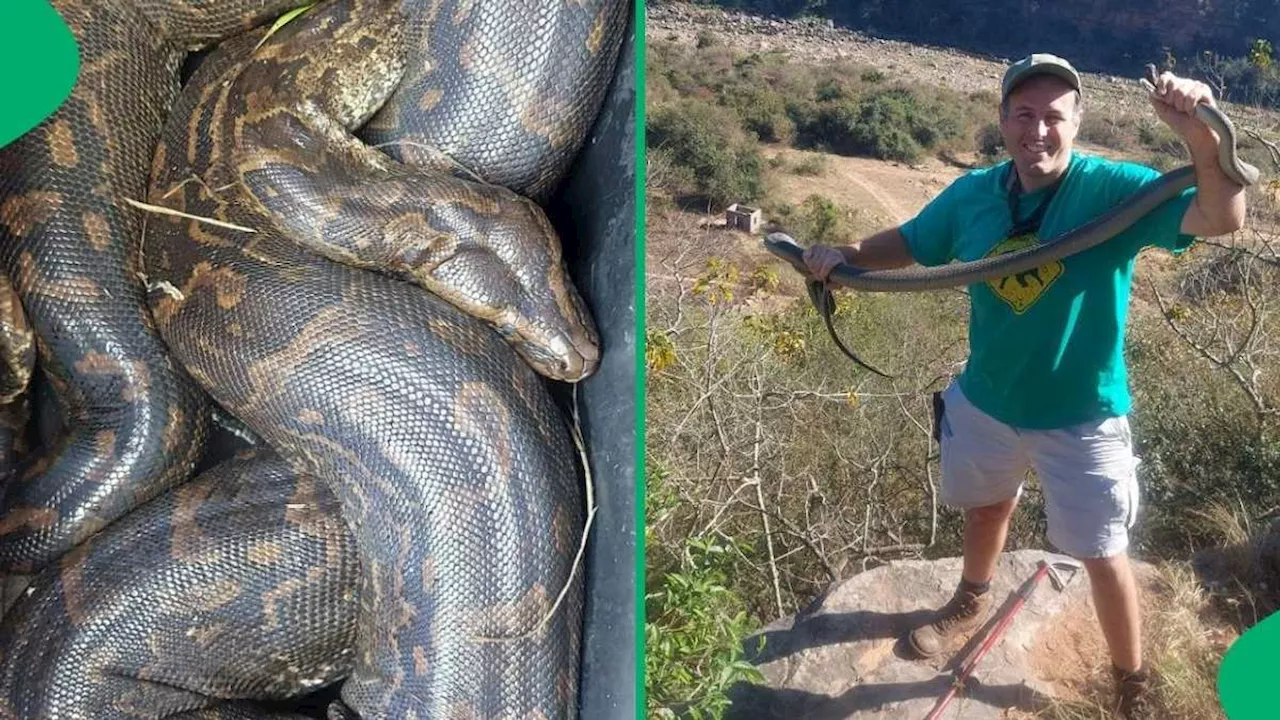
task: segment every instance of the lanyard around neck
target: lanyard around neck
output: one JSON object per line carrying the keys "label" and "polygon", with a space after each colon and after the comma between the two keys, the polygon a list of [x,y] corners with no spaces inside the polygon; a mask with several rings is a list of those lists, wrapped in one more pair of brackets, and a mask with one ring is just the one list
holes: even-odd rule
{"label": "lanyard around neck", "polygon": [[1012,237],[1037,232],[1049,205],[1065,178],[1070,168],[1049,186],[1042,201],[1028,218],[1022,221],[1018,221],[1018,209],[1019,199],[1022,192],[1022,186],[1015,165],[1010,161],[1007,181],[1008,201],[1012,223],[1012,227],[1007,236]]}

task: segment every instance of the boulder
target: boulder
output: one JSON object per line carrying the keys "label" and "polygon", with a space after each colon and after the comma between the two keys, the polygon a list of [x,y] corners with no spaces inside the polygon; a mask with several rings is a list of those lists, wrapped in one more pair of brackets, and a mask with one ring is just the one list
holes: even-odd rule
{"label": "boulder", "polygon": [[[1070,558],[1048,552],[1025,550],[1003,554],[992,586],[995,602],[987,622],[963,644],[930,661],[915,658],[904,638],[911,628],[928,622],[953,593],[961,572],[961,558],[896,562],[862,573],[838,584],[796,616],[777,621],[746,641],[747,658],[764,673],[767,683],[757,686],[740,684],[731,691],[733,706],[726,717],[741,720],[924,719],[954,680],[955,671],[978,646],[1003,609],[1011,604],[1017,590],[1033,576],[1039,562],[1071,562]],[[1092,607],[1087,578],[1082,567],[1060,592],[1045,577],[999,640],[983,658],[963,690],[941,717],[974,720],[1002,718],[1011,707],[1030,712],[1045,708],[1077,669],[1107,661]]]}

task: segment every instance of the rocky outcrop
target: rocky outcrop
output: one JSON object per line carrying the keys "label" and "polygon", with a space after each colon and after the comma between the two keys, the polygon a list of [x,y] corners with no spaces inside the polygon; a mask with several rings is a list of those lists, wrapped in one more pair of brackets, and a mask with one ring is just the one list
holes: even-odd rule
{"label": "rocky outcrop", "polygon": [[[933,610],[948,601],[961,573],[961,558],[896,562],[858,575],[834,587],[799,615],[773,623],[746,642],[749,657],[768,679],[763,686],[735,686],[730,717],[736,720],[833,720],[852,718],[921,720],[953,681],[953,671],[978,644],[1015,591],[1033,575],[1039,561],[1070,561],[1065,557],[1046,552],[1025,550],[1003,555],[992,589],[997,604],[985,626],[965,644],[932,661],[916,660],[903,639],[912,627],[931,621]],[[997,644],[983,658],[961,696],[952,702],[943,717],[976,720],[1001,718],[1010,707],[1032,712],[1045,707],[1077,666],[1107,662],[1092,610],[1087,579],[1082,568],[1063,591],[1056,590],[1047,578],[1040,583]],[[759,650],[753,650],[757,640],[765,641]]]}

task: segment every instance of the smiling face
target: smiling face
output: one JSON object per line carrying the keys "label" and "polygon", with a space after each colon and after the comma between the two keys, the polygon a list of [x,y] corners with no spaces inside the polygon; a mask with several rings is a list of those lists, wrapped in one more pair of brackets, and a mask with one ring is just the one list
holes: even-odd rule
{"label": "smiling face", "polygon": [[1075,90],[1060,78],[1050,75],[1036,75],[1019,84],[1009,95],[1002,113],[1000,127],[1004,142],[1017,168],[1019,177],[1025,190],[1032,190],[1049,185],[1060,177],[1067,169],[1074,141],[1079,130],[1081,115]]}

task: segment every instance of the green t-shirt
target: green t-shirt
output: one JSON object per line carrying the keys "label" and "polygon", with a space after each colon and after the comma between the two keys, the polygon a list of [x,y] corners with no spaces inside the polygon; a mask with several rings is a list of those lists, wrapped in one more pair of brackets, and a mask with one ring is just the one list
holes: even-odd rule
{"label": "green t-shirt", "polygon": [[[970,286],[970,357],[958,383],[969,402],[1009,426],[1031,429],[1057,428],[1128,413],[1131,405],[1122,350],[1131,279],[1138,251],[1153,244],[1179,254],[1195,240],[1178,232],[1195,189],[1189,189],[1147,215],[1124,232],[1088,250],[1025,273]],[[973,260],[1018,249],[1036,241],[1032,236],[1005,240],[1012,227],[1006,185],[1010,161],[969,173],[956,180],[901,229],[914,260],[925,266]],[[1118,162],[1074,152],[1067,174],[1046,209],[1037,237],[1051,240],[1102,214],[1160,175],[1157,171],[1135,164]],[[1021,196],[1018,219],[1025,219],[1045,200],[1046,188]]]}

